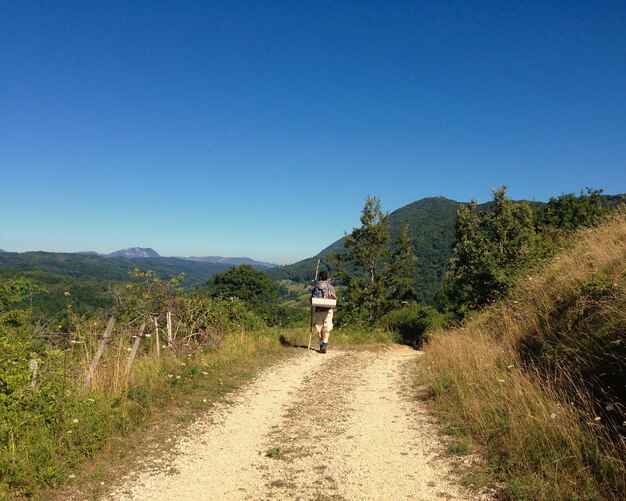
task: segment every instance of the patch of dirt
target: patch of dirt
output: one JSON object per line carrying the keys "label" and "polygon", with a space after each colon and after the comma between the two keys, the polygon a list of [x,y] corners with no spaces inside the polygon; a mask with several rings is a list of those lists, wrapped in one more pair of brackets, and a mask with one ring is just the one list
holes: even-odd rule
{"label": "patch of dirt", "polygon": [[172,459],[152,460],[148,457],[142,466],[122,480],[104,499],[153,500],[244,500],[286,499],[303,500],[387,500],[410,499],[420,500],[471,499],[458,485],[438,439],[436,426],[414,394],[412,370],[420,353],[404,347],[393,347],[386,349],[348,351],[330,350],[327,356],[308,351],[267,371],[231,397],[231,405],[219,405],[193,426],[188,436],[177,445]]}

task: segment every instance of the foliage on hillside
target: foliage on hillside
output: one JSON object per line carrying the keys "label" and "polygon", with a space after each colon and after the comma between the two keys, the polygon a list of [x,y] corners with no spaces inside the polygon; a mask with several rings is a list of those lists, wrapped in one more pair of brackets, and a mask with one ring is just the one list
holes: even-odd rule
{"label": "foliage on hillside", "polygon": [[[414,252],[417,257],[413,272],[414,285],[419,302],[431,302],[442,285],[451,255],[454,224],[459,203],[442,197],[434,197],[417,201],[391,213],[388,217],[391,238],[392,242],[406,225],[409,229],[409,236],[413,242]],[[274,280],[289,279],[298,282],[309,282],[313,279],[318,258],[321,258],[321,268],[334,275],[335,269],[328,259],[328,254],[340,254],[344,249],[346,236],[326,248],[315,256],[291,265],[278,267],[268,271],[268,275]]]}
{"label": "foliage on hillside", "polygon": [[270,280],[264,271],[258,270],[247,264],[233,266],[228,271],[216,274],[208,283],[211,292],[215,297],[222,298],[235,297],[246,303],[250,309],[266,321],[271,326],[286,325],[295,320],[302,318],[304,313],[302,309],[289,308],[281,304],[281,299],[279,287],[276,283]]}
{"label": "foliage on hillside", "polygon": [[[454,231],[458,211],[461,203],[441,197],[431,197],[414,202],[389,214],[391,236],[395,237],[406,224],[409,228],[409,234],[414,246],[414,253],[418,257],[414,269],[414,284],[419,302],[431,304],[435,301],[445,281],[450,259],[453,255]],[[298,283],[307,283],[313,280],[317,259],[321,257],[321,268],[329,272],[330,276],[334,275],[335,269],[326,257],[330,254],[343,253],[346,237],[344,236],[314,256],[290,265],[278,267],[268,271],[269,277],[274,280],[288,279]],[[626,195],[602,195],[594,190],[588,190],[579,194],[565,194],[551,199],[549,203],[556,208],[565,206],[573,199],[577,205],[582,195],[592,195],[596,192],[603,208],[612,208],[626,202]],[[546,204],[539,202],[527,202],[537,216],[536,225],[553,226],[559,224],[559,217],[544,217],[543,212]],[[477,205],[478,211],[487,211],[493,207],[493,201]]]}
{"label": "foliage on hillside", "polygon": [[183,272],[186,276],[185,287],[191,288],[198,284],[203,285],[213,274],[227,270],[229,265],[218,263],[203,262],[174,258],[163,257],[155,258],[107,258],[102,256],[70,253],[26,252],[22,253],[0,253],[0,269],[8,269],[18,272],[45,272],[57,275],[76,278],[83,280],[126,281],[129,272],[138,267],[153,270],[165,279],[177,277]]}
{"label": "foliage on hillside", "polygon": [[399,233],[389,248],[391,239],[388,215],[382,211],[380,199],[368,196],[360,216],[361,226],[353,229],[352,233],[345,238],[345,252],[332,256],[330,261],[336,266],[336,276],[345,286],[337,322],[365,322],[370,325],[382,315],[413,300],[416,295],[412,282],[412,275],[415,257],[407,226]]}
{"label": "foliage on hillside", "polygon": [[520,275],[543,263],[557,251],[568,243],[571,232],[580,227],[589,227],[597,223],[610,212],[600,195],[601,191],[588,189],[587,193],[581,192],[579,196],[569,194],[550,199],[548,204],[532,207],[528,202],[514,202],[506,196],[507,187],[494,190],[494,201],[480,208],[475,201],[460,207],[455,225],[453,254],[442,298],[447,302],[447,308],[461,318],[470,312],[479,310],[501,298],[505,297]]}
{"label": "foliage on hillside", "polygon": [[504,482],[504,497],[511,499],[618,499],[626,490],[624,474],[626,456],[624,390],[626,367],[626,215],[623,211],[595,229],[583,229],[574,235],[572,247],[560,253],[545,270],[526,275],[510,290],[508,298],[488,307],[461,328],[433,335],[420,369],[422,381],[431,388],[435,404],[443,419],[464,439],[479,445],[495,478]]}
{"label": "foliage on hillside", "polygon": [[417,349],[430,339],[430,334],[443,327],[445,323],[445,317],[433,307],[413,303],[397,309],[392,310],[378,319],[377,324],[385,329],[398,334],[398,341],[402,343],[413,347]]}

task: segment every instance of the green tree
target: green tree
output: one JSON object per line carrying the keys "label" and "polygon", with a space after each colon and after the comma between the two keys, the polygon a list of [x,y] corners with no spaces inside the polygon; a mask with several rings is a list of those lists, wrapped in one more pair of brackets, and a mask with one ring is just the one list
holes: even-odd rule
{"label": "green tree", "polygon": [[370,322],[375,319],[384,308],[385,296],[385,285],[383,279],[383,271],[386,259],[389,254],[388,244],[390,237],[389,227],[387,223],[388,215],[382,211],[379,197],[368,196],[360,216],[361,226],[353,229],[352,233],[346,236],[344,245],[346,252],[332,257],[332,261],[335,265],[337,278],[343,281],[346,285],[345,302],[343,306],[351,316]]}
{"label": "green tree", "polygon": [[480,211],[475,200],[459,208],[454,233],[455,241],[446,288],[446,295],[460,315],[479,308],[503,296],[518,275],[533,259],[536,239],[534,213],[527,202],[514,202],[506,197],[506,185],[494,191],[494,201],[489,209]]}
{"label": "green tree", "polygon": [[541,214],[541,222],[546,225],[565,230],[574,230],[579,227],[588,227],[592,226],[601,218],[608,213],[609,209],[602,201],[601,194],[603,190],[594,190],[588,187],[585,193],[582,189],[578,197],[573,193],[567,194],[563,194],[556,198],[552,197],[547,204]]}
{"label": "green tree", "polygon": [[182,294],[180,284],[184,278],[184,273],[169,280],[162,280],[155,271],[149,270],[144,272],[137,268],[127,273],[135,282],[123,284],[117,284],[111,288],[114,304],[114,311],[122,320],[129,321],[139,318],[145,321],[149,321],[154,317],[164,316],[167,311],[171,311],[177,297]]}
{"label": "green tree", "polygon": [[258,270],[247,264],[231,267],[228,271],[220,273],[216,273],[209,282],[209,285],[216,296],[224,298],[232,297],[236,297],[252,305],[265,304],[276,304],[279,298],[278,288],[276,284],[270,280],[266,274],[262,271]]}
{"label": "green tree", "polygon": [[35,294],[42,291],[39,287],[28,280],[21,278],[11,279],[0,282],[0,327],[4,326],[19,327],[27,324],[31,319],[31,313],[30,309],[25,309],[20,305]]}
{"label": "green tree", "polygon": [[395,239],[392,252],[386,265],[384,271],[386,285],[387,309],[391,309],[398,308],[407,303],[415,300],[417,296],[416,290],[414,284],[413,275],[417,258],[413,248],[413,243],[409,233],[409,226],[405,225]]}
{"label": "green tree", "polygon": [[390,246],[390,231],[388,214],[382,211],[379,197],[368,196],[360,216],[361,226],[353,229],[352,233],[346,236],[344,247],[346,252],[334,256],[332,261],[336,268],[336,276],[346,284],[344,307],[350,316],[370,323],[395,306],[414,297],[415,291],[412,281],[414,262],[415,258],[412,244],[407,228],[403,228],[396,239],[392,250]]}
{"label": "green tree", "polygon": [[368,196],[360,218],[362,227],[353,229],[352,233],[346,237],[345,246],[357,270],[365,271],[367,277],[366,281],[372,286],[376,283],[383,266],[384,261],[390,252],[387,246],[390,236],[388,222],[388,214],[382,211],[379,197]]}
{"label": "green tree", "polygon": [[208,283],[212,293],[215,297],[226,298],[235,297],[245,302],[250,308],[267,322],[271,324],[282,324],[288,322],[288,312],[279,305],[280,296],[277,284],[270,280],[265,272],[258,270],[247,264],[233,266],[228,271],[215,274]]}

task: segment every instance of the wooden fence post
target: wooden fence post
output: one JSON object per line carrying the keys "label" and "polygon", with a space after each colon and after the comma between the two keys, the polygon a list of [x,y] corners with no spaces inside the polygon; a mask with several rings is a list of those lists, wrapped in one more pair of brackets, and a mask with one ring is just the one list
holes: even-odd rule
{"label": "wooden fence post", "polygon": [[172,330],[171,313],[169,310],[167,313],[167,344],[168,348],[172,348]]}
{"label": "wooden fence post", "polygon": [[31,359],[29,362],[29,369],[31,374],[31,378],[30,383],[31,388],[36,388],[37,384],[38,369],[39,367],[38,361],[36,357],[35,353],[31,354]]}
{"label": "wooden fence post", "polygon": [[146,325],[144,322],[141,326],[138,334],[136,334],[135,338],[127,364],[125,372],[125,378],[130,374],[131,367],[139,346],[139,344],[143,335]]}
{"label": "wooden fence post", "polygon": [[100,340],[97,350],[92,360],[84,381],[83,388],[84,390],[88,389],[92,378],[98,363],[104,350],[104,348],[108,340],[112,333],[113,327],[115,323],[115,318],[111,317],[108,322],[105,332],[103,336]]}
{"label": "wooden fence post", "polygon": [[160,347],[159,330],[157,317],[155,315],[154,319],[155,329],[156,353],[157,358],[160,358]]}

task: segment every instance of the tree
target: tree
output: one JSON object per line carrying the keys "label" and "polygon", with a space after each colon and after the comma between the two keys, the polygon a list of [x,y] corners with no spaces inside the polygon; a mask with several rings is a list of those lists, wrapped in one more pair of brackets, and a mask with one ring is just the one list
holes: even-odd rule
{"label": "tree", "polygon": [[344,308],[353,316],[371,322],[399,303],[414,295],[412,284],[414,254],[411,240],[408,233],[408,228],[403,229],[396,240],[393,253],[389,247],[390,235],[388,214],[382,211],[379,197],[368,196],[361,213],[361,226],[347,236],[344,245],[346,252],[333,257],[333,263],[337,269],[337,277],[345,283],[346,288]]}
{"label": "tree", "polygon": [[594,190],[588,187],[585,193],[582,189],[578,197],[573,193],[567,194],[563,194],[556,198],[552,197],[547,204],[542,214],[542,223],[564,230],[574,230],[579,227],[588,227],[592,226],[602,217],[607,214],[609,210],[602,202],[601,194],[603,190]]}
{"label": "tree", "polygon": [[184,273],[169,280],[162,280],[155,271],[149,270],[143,272],[138,267],[127,274],[135,281],[133,283],[119,284],[112,287],[111,292],[114,302],[114,311],[122,320],[129,321],[139,318],[147,322],[154,317],[159,317],[172,310],[176,299],[182,292],[180,284],[184,279]]}
{"label": "tree", "polygon": [[228,271],[221,273],[216,273],[208,283],[213,295],[222,298],[235,297],[245,302],[253,311],[272,324],[279,324],[288,320],[286,310],[279,305],[279,294],[278,285],[269,279],[265,272],[258,270],[247,264],[233,266]]}
{"label": "tree", "polygon": [[446,285],[446,295],[456,308],[460,308],[462,313],[467,309],[475,309],[489,301],[493,295],[493,291],[498,289],[498,284],[496,278],[496,263],[487,238],[481,227],[481,219],[477,210],[477,202],[474,198],[469,204],[462,205],[459,209],[454,230],[455,243],[453,249],[453,256],[450,261],[450,268]]}
{"label": "tree", "polygon": [[407,303],[416,299],[417,295],[413,279],[413,275],[416,258],[413,248],[413,243],[409,234],[409,226],[405,225],[396,238],[394,243],[393,250],[385,267],[384,273],[386,285],[386,295],[388,299],[388,308],[398,308]]}
{"label": "tree", "polygon": [[533,211],[527,202],[514,202],[506,197],[506,185],[493,191],[494,201],[490,209],[479,211],[475,199],[469,204],[461,206],[458,212],[454,233],[455,240],[446,289],[446,295],[461,315],[470,310],[475,310],[505,295],[520,271],[526,267],[532,258],[536,236]]}
{"label": "tree", "polygon": [[20,306],[24,301],[36,293],[43,292],[42,289],[28,280],[21,278],[11,279],[0,282],[0,329],[4,326],[19,327],[27,324],[31,318],[31,311],[21,307]]}
{"label": "tree", "polygon": [[252,305],[267,304],[274,304],[278,302],[279,297],[277,285],[269,279],[267,275],[262,271],[258,270],[247,264],[231,267],[228,271],[221,273],[216,273],[209,282],[209,286],[211,286],[215,295],[223,298],[236,297]]}

